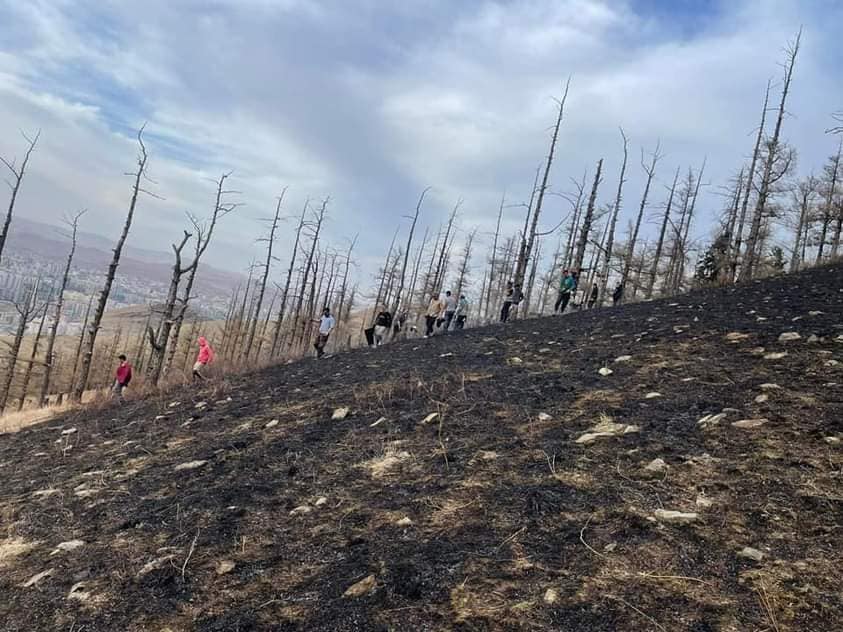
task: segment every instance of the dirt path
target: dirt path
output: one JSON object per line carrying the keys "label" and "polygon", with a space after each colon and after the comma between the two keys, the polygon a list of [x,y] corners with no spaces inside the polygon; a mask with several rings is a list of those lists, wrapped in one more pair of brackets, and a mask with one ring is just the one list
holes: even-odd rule
{"label": "dirt path", "polygon": [[3,631],[490,630],[735,630],[831,631],[843,616],[843,268],[833,267],[719,292],[701,292],[671,300],[485,328],[275,368],[197,393],[183,392],[94,413],[82,412],[0,438],[0,619]]}

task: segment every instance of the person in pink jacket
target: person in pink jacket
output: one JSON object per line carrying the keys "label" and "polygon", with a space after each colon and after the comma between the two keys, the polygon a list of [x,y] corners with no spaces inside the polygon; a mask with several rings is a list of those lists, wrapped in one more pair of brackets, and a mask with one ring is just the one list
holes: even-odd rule
{"label": "person in pink jacket", "polygon": [[199,350],[198,355],[192,371],[193,379],[203,380],[204,378],[201,371],[205,366],[213,361],[214,357],[214,351],[203,335],[198,338]]}

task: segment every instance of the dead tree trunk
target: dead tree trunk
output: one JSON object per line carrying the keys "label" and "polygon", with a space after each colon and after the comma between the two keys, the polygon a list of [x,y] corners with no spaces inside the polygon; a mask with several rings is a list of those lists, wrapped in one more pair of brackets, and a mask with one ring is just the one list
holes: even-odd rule
{"label": "dead tree trunk", "polygon": [[810,176],[798,184],[799,216],[795,233],[795,241],[790,262],[790,273],[798,271],[803,261],[801,255],[804,248],[802,241],[804,228],[809,221],[809,216],[811,209],[811,199],[815,193],[816,187],[814,177]]}
{"label": "dead tree trunk", "polygon": [[541,213],[544,197],[548,187],[549,177],[553,161],[560,128],[564,113],[564,108],[570,85],[570,77],[568,78],[561,101],[557,101],[558,107],[558,112],[552,135],[550,147],[547,158],[541,184],[538,190],[536,202],[532,215],[532,221],[528,236],[524,236],[526,246],[520,254],[515,273],[515,286],[523,286],[524,279],[528,263],[530,259],[535,242],[539,218]]}
{"label": "dead tree trunk", "polygon": [[583,178],[580,182],[574,181],[577,191],[577,196],[573,204],[573,210],[571,222],[566,241],[566,248],[563,267],[568,268],[572,266],[573,260],[574,250],[577,240],[577,233],[582,212],[582,205],[587,177],[587,170],[583,173]]}
{"label": "dead tree trunk", "polygon": [[71,394],[76,381],[77,374],[83,346],[92,308],[94,296],[90,296],[88,302],[83,320],[82,327],[80,332],[77,347],[74,356],[74,363],[70,381],[68,385],[69,394]]}
{"label": "dead tree trunk", "polygon": [[660,229],[659,236],[650,271],[645,298],[649,300],[652,296],[654,289],[656,280],[658,273],[658,269],[662,254],[668,225],[670,222],[670,218],[672,207],[680,172],[680,167],[677,168],[673,182],[669,191],[669,195]]}
{"label": "dead tree trunk", "polygon": [[15,302],[14,306],[18,314],[18,322],[14,337],[9,350],[7,370],[0,394],[0,414],[4,413],[8,401],[23,340],[28,323],[33,319],[38,310],[37,305],[37,296],[39,288],[40,278],[24,295],[23,302]]}
{"label": "dead tree trunk", "polygon": [[339,299],[336,314],[337,322],[343,321],[343,315],[348,295],[348,282],[350,270],[352,253],[356,245],[359,235],[356,235],[352,240],[346,253],[342,283],[340,288]]}
{"label": "dead tree trunk", "polygon": [[446,260],[450,247],[449,239],[451,236],[453,225],[459,209],[462,204],[461,198],[454,207],[447,224],[433,280],[433,292],[440,290],[444,282],[446,273]]}
{"label": "dead tree trunk", "polygon": [[296,234],[284,287],[281,296],[281,301],[277,315],[273,333],[270,356],[275,358],[279,351],[280,336],[286,310],[293,273],[298,255],[299,245],[309,203],[309,199],[305,201],[296,231]]}
{"label": "dead tree trunk", "polygon": [[54,363],[54,348],[62,313],[65,293],[69,280],[70,272],[77,245],[77,236],[79,219],[86,211],[82,210],[66,221],[70,229],[71,246],[67,258],[53,316],[53,322],[51,326],[48,338],[45,357],[45,370],[38,400],[38,405],[42,407],[46,405],[49,394],[50,385]]}
{"label": "dead tree trunk", "polygon": [[401,306],[406,277],[406,272],[410,255],[414,233],[422,204],[426,193],[431,189],[428,186],[422,193],[417,204],[410,228],[408,239],[404,255],[400,278],[397,290],[394,297],[391,311],[393,315],[397,314],[398,310]]}
{"label": "dead tree trunk", "polygon": [[37,356],[45,323],[52,292],[45,303],[41,314],[41,318],[35,336],[29,359],[25,368],[17,409],[19,411],[23,409],[29,384],[32,374],[33,367],[37,362]]}
{"label": "dead tree trunk", "polygon": [[172,248],[174,252],[174,263],[167,295],[156,331],[150,326],[147,330],[148,337],[151,348],[149,362],[146,369],[146,377],[151,385],[156,386],[159,382],[163,368],[172,326],[179,285],[182,277],[188,270],[182,267],[182,251],[192,235],[184,230],[182,241],[177,245],[172,243]]}
{"label": "dead tree trunk", "polygon": [[790,87],[795,62],[799,49],[801,37],[801,27],[795,40],[787,49],[787,58],[785,64],[785,71],[783,88],[776,122],[765,161],[764,168],[746,247],[746,252],[744,264],[741,269],[740,278],[744,281],[752,280],[758,261],[756,247],[760,228],[765,215],[767,201],[771,185],[773,167],[778,156],[781,130],[786,109],[786,102]]}
{"label": "dead tree trunk", "polygon": [[677,292],[681,289],[681,284],[684,278],[687,252],[688,240],[690,232],[690,227],[692,222],[702,180],[706,164],[706,159],[704,159],[700,170],[698,173],[692,199],[689,206],[687,220],[685,223],[684,232],[680,237],[680,255],[677,264],[677,272],[675,280],[674,291]]}
{"label": "dead tree trunk", "polygon": [[752,192],[766,124],[766,117],[769,101],[771,81],[768,80],[760,121],[746,182],[737,228],[731,248],[730,265],[730,276],[731,282],[735,282],[739,263],[741,256],[741,249],[744,229],[747,215],[749,202]]}
{"label": "dead tree trunk", "polygon": [[260,317],[268,279],[271,269],[273,258],[273,249],[276,237],[275,237],[280,217],[281,206],[287,189],[285,187],[278,198],[274,216],[271,222],[269,236],[266,240],[267,244],[267,253],[258,293],[254,316],[251,322],[245,348],[244,354],[247,359],[251,357],[251,353]]}
{"label": "dead tree trunk", "polygon": [[96,340],[122,253],[122,250],[130,230],[139,194],[144,191],[141,187],[141,181],[144,176],[148,157],[142,136],[143,128],[137,134],[139,146],[139,155],[137,161],[138,170],[133,174],[134,182],[128,211],[122,232],[114,249],[112,259],[108,269],[103,289],[100,294],[88,332],[82,354],[80,372],[72,396],[74,401],[79,402],[87,386]]}
{"label": "dead tree trunk", "polygon": [[464,286],[467,282],[470,269],[470,261],[472,253],[473,244],[477,233],[477,228],[474,228],[467,236],[463,249],[459,269],[456,287],[456,297],[459,298],[463,292]]}
{"label": "dead tree trunk", "polygon": [[164,369],[164,375],[168,373],[173,364],[179,343],[182,326],[188,307],[189,302],[192,298],[192,292],[201,259],[211,242],[218,220],[236,209],[238,204],[224,202],[223,197],[227,194],[235,192],[224,190],[224,184],[231,172],[222,174],[217,182],[214,209],[206,228],[196,219],[191,217],[197,241],[195,246],[194,259],[189,269],[179,304],[179,308],[173,322],[170,344],[170,349]]}
{"label": "dead tree trunk", "polygon": [[[301,317],[301,313],[307,285],[314,261],[322,226],[330,198],[325,198],[322,203],[319,209],[315,214],[315,224],[313,228],[312,242],[306,262],[298,298],[296,310],[296,319],[293,329],[293,334],[298,325]],[[309,314],[302,328],[302,340],[311,316]]]}
{"label": "dead tree trunk", "polygon": [[603,159],[601,158],[597,164],[597,168],[593,184],[580,233],[579,241],[577,247],[573,268],[577,271],[581,269],[584,258],[590,232],[594,216],[595,206],[598,188],[601,181]]}
{"label": "dead tree trunk", "polygon": [[[824,206],[821,217],[821,231],[816,262],[820,264],[824,258],[825,246],[827,240],[828,230],[833,218],[836,191],[840,173],[841,151],[843,151],[843,140],[838,147],[838,152],[830,159],[829,163],[825,168],[825,175],[828,180],[825,195]],[[836,242],[832,244],[832,257],[836,256],[839,247],[840,235],[839,221],[836,236]]]}
{"label": "dead tree trunk", "polygon": [[[623,187],[626,181],[625,174],[628,157],[628,141],[622,128],[620,128],[620,132],[623,142],[623,159],[619,179],[618,187],[615,200],[609,220],[609,225],[605,249],[605,260],[602,267],[600,282],[600,296],[605,297],[614,245],[614,237],[617,220],[621,207],[622,201]],[[599,300],[602,304],[602,298]]]}
{"label": "dead tree trunk", "polygon": [[[496,280],[495,273],[496,260],[501,223],[505,200],[505,191],[501,199],[491,253],[486,293],[486,304],[483,316],[485,320],[489,318],[489,308],[492,303],[491,298],[493,285]],[[496,313],[493,310],[492,314]]]}
{"label": "dead tree trunk", "polygon": [[524,303],[525,303],[524,312],[525,316],[529,315],[532,306],[533,294],[536,277],[538,263],[541,255],[541,248],[542,242],[540,236],[535,243],[535,255],[532,259],[530,269],[530,273],[527,280]]}
{"label": "dead tree trunk", "polygon": [[409,297],[408,308],[402,311],[408,314],[413,309],[421,263],[424,251],[428,241],[429,231],[426,227],[422,242],[419,247],[414,261],[413,270],[411,278],[411,283],[408,296]]}
{"label": "dead tree trunk", "polygon": [[16,165],[14,159],[10,162],[0,156],[0,161],[12,174],[11,182],[7,182],[11,191],[10,199],[0,235],[0,259],[1,261],[14,212],[17,199],[26,170],[31,156],[36,146],[40,136],[40,129],[33,138],[28,137],[25,133],[21,133],[23,137],[29,145],[19,168]]}
{"label": "dead tree trunk", "polygon": [[643,148],[642,147],[641,166],[647,176],[644,190],[636,219],[627,249],[625,258],[623,271],[621,277],[621,285],[626,287],[630,271],[634,257],[634,253],[650,190],[652,181],[654,177],[658,161],[661,157],[660,153],[660,144],[658,141],[656,147],[651,157],[651,161],[648,167],[644,162]]}

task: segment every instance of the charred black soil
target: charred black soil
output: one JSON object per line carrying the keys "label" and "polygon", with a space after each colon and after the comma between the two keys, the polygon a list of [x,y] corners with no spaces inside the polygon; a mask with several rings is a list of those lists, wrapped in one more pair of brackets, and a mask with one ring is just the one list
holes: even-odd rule
{"label": "charred black soil", "polygon": [[624,630],[776,630],[829,631],[843,626],[843,267],[829,267],[727,290],[698,292],[673,299],[476,329],[268,369],[215,385],[74,415],[0,438],[0,630],[16,631],[479,630],[619,631]]}

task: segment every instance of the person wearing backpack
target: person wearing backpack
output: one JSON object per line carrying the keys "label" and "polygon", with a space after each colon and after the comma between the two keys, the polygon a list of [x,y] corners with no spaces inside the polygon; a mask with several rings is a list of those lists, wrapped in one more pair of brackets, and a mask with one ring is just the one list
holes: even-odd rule
{"label": "person wearing backpack", "polygon": [[505,323],[508,321],[514,300],[515,290],[512,281],[508,281],[505,288],[503,305],[502,306],[500,317],[500,322]]}
{"label": "person wearing backpack", "polygon": [[112,395],[118,399],[121,403],[124,401],[123,392],[128,386],[132,378],[133,374],[132,366],[128,361],[126,355],[122,354],[118,356],[120,363],[115,373],[115,381],[112,388]]}
{"label": "person wearing backpack", "polygon": [[375,319],[373,337],[375,347],[380,346],[384,343],[388,336],[393,322],[392,314],[385,308],[379,312]]}
{"label": "person wearing backpack", "polygon": [[437,295],[433,295],[427,309],[425,317],[425,325],[426,325],[424,337],[429,339],[433,334],[434,328],[444,308],[444,305]]}
{"label": "person wearing backpack", "polygon": [[198,338],[199,351],[197,355],[196,361],[193,366],[192,375],[194,381],[198,380],[201,381],[205,379],[201,372],[205,367],[213,361],[214,357],[214,351],[203,335]]}
{"label": "person wearing backpack", "polygon": [[465,295],[461,294],[459,299],[456,312],[455,329],[460,330],[464,329],[467,318],[469,314],[469,303]]}
{"label": "person wearing backpack", "polygon": [[576,286],[574,275],[571,271],[565,269],[562,273],[562,277],[560,281],[560,287],[554,309],[554,313],[558,313],[563,314],[571,298]]}

